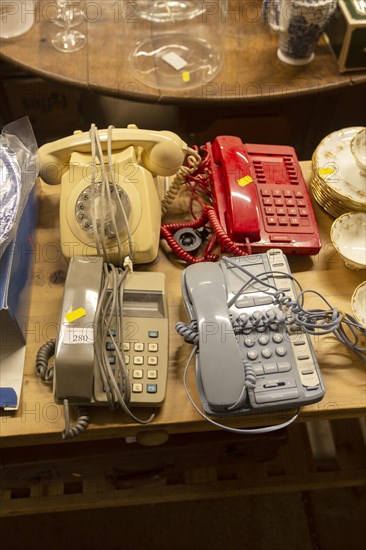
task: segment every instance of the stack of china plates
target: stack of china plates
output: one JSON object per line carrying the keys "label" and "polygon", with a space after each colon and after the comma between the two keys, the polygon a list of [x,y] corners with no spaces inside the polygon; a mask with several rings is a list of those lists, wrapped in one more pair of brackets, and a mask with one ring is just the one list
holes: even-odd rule
{"label": "stack of china plates", "polygon": [[316,148],[312,160],[312,173],[311,190],[316,201],[333,217],[337,217],[349,211],[366,211],[366,175],[361,175],[355,159],[351,151],[351,142],[353,138],[363,127],[350,127],[332,133],[325,137]]}

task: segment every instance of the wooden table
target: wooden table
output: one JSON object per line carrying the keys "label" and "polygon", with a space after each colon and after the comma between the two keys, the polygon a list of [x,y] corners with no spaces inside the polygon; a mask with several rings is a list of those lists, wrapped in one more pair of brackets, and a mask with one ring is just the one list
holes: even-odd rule
{"label": "wooden table", "polygon": [[[59,187],[38,184],[40,215],[35,240],[34,263],[24,382],[19,411],[12,414],[1,413],[0,420],[1,447],[0,460],[3,466],[0,478],[4,513],[29,513],[34,506],[40,511],[127,504],[160,500],[213,497],[218,494],[236,494],[240,491],[291,490],[302,488],[359,484],[365,482],[364,445],[358,418],[366,416],[366,368],[353,353],[331,336],[314,338],[313,342],[327,392],[321,402],[302,408],[298,421],[292,427],[272,436],[236,436],[215,430],[194,410],[185,393],[182,380],[184,365],[191,349],[174,331],[175,322],[184,318],[180,288],[180,275],[184,267],[168,252],[161,249],[157,261],[148,269],[166,272],[167,277],[170,330],[170,358],[166,399],[152,424],[146,427],[134,423],[121,414],[96,407],[91,409],[91,425],[77,440],[62,442],[61,435],[64,425],[62,408],[54,403],[50,387],[39,380],[35,373],[35,356],[40,345],[56,334],[66,264],[60,251],[58,214]],[[354,290],[365,278],[365,271],[348,270],[330,243],[329,232],[333,219],[315,203],[315,211],[321,234],[323,246],[319,254],[312,257],[289,257],[292,271],[304,288],[317,290],[341,310],[351,312],[350,299]],[[142,489],[135,474],[128,478],[138,492],[126,491],[125,484],[112,488],[100,469],[100,461],[89,461],[89,457],[97,455],[104,465],[124,464],[127,473],[132,466],[144,464],[147,483]],[[316,443],[318,436],[312,436],[309,427],[324,427],[328,420],[331,424],[336,454],[330,463],[328,454],[324,465],[324,458]],[[247,416],[227,421],[230,426],[249,427],[281,422],[291,416],[291,412],[259,416]],[[81,484],[93,467],[98,471],[98,485],[105,497],[85,500],[85,486]],[[235,458],[248,459],[253,477],[248,478],[245,465],[241,462],[234,467],[228,448],[229,443],[245,450]],[[164,479],[158,493],[150,484],[153,469],[145,465],[151,459]],[[164,441],[169,437],[168,442],[156,451],[126,444],[127,437],[149,446]],[[187,380],[192,394],[198,401],[192,368]],[[176,461],[185,471],[166,470],[169,460]],[[66,483],[80,483],[73,501]],[[301,163],[306,180],[310,178],[310,162]],[[229,468],[236,468],[237,482],[230,481]],[[14,486],[28,492],[13,497]],[[51,499],[54,489],[61,496],[57,502]],[[178,200],[171,211],[171,215],[181,207]],[[95,470],[88,487],[95,487]],[[208,483],[203,491],[196,483]],[[321,457],[320,471],[314,461]],[[267,461],[271,466],[263,469],[262,461]],[[39,477],[39,470],[52,472]],[[322,431],[320,441],[326,441],[326,435]],[[217,474],[219,466],[223,477],[219,479]],[[123,491],[116,500],[116,489]],[[24,467],[34,474],[26,476]],[[286,461],[279,469],[279,459]],[[34,505],[32,495],[39,499]]]}
{"label": "wooden table", "polygon": [[190,90],[169,91],[159,88],[158,84],[153,88],[146,86],[136,79],[128,59],[136,40],[134,36],[136,25],[128,15],[128,9],[123,6],[123,2],[108,0],[98,3],[88,0],[83,1],[87,21],[80,28],[87,36],[87,47],[80,51],[69,55],[58,52],[52,48],[50,41],[58,29],[50,22],[54,14],[51,3],[47,0],[41,0],[37,5],[36,23],[29,32],[13,40],[1,41],[1,57],[45,78],[87,88],[100,93],[137,101],[179,105],[222,106],[271,103],[275,101],[351,87],[366,82],[366,71],[340,75],[335,59],[323,38],[319,41],[314,61],[305,67],[288,66],[278,60],[276,55],[278,37],[266,29],[261,19],[261,0],[231,1],[227,22],[226,55],[223,68],[212,82],[203,82],[198,88]]}
{"label": "wooden table", "polygon": [[[2,445],[11,445],[58,442],[63,428],[62,409],[54,405],[50,388],[36,378],[34,360],[38,349],[47,339],[55,337],[63,291],[63,281],[67,264],[62,256],[59,241],[59,223],[58,218],[59,186],[49,186],[38,182],[40,213],[36,237],[32,295],[28,334],[24,387],[19,411],[0,424]],[[138,425],[117,414],[113,416],[106,409],[92,408],[92,422],[82,439],[93,439],[134,435],[141,431],[163,430],[169,433],[209,430],[210,426],[194,411],[185,394],[182,383],[183,369],[191,348],[175,332],[175,323],[185,318],[180,289],[180,277],[184,266],[178,262],[172,254],[160,251],[158,258],[149,269],[166,272],[170,328],[170,360],[166,400],[155,421],[147,428]],[[320,403],[302,408],[300,420],[340,418],[364,415],[366,411],[366,369],[353,354],[333,337],[314,338],[314,344],[326,388],[326,395]],[[329,237],[329,231],[333,218],[326,213],[315,203],[316,215],[321,232],[322,248],[319,254],[313,257],[289,256],[291,269],[304,288],[317,290],[341,310],[351,312],[350,299],[354,290],[365,278],[365,270],[355,271],[347,269],[335,251]],[[230,421],[234,425],[257,425],[263,421],[252,416]],[[305,174],[309,177],[309,163],[303,163]],[[191,371],[190,386],[194,391],[194,379]],[[174,208],[178,211],[181,205],[173,203]],[[174,216],[173,208],[170,215]]]}

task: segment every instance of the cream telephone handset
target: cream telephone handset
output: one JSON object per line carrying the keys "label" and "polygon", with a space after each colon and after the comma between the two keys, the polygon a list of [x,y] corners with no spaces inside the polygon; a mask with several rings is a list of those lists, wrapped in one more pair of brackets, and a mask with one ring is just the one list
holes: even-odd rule
{"label": "cream telephone handset", "polygon": [[61,184],[60,213],[60,228],[62,252],[68,258],[76,255],[89,256],[103,255],[104,259],[120,266],[125,256],[132,256],[134,263],[148,263],[156,258],[159,244],[161,212],[160,200],[154,180],[154,175],[169,176],[175,174],[183,163],[187,146],[178,136],[171,132],[143,130],[132,126],[125,128],[110,128],[98,131],[93,124],[89,132],[80,132],[68,137],[42,146],[39,150],[40,176],[48,184]]}

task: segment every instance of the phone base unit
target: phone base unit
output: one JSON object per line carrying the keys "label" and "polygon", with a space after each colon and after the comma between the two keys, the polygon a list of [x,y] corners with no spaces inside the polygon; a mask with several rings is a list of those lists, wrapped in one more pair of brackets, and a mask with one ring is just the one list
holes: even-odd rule
{"label": "phone base unit", "polygon": [[315,254],[322,248],[312,204],[295,150],[288,146],[252,144],[243,144],[240,138],[232,136],[219,136],[211,143],[206,144],[214,205],[223,228],[230,238],[238,246],[255,253],[261,253],[272,248],[278,248],[287,254]]}
{"label": "phone base unit", "polygon": [[[117,193],[110,183],[110,192],[109,207],[104,216],[104,225],[105,241],[109,259],[118,265],[118,251],[114,229],[110,212],[114,211],[117,227],[124,228],[124,222],[120,204],[122,203],[127,217],[132,238],[132,244],[134,263],[148,263],[154,261],[158,253],[160,226],[160,202],[153,175],[145,168],[138,164],[134,147],[133,146],[112,155],[114,176]],[[92,197],[93,190],[90,181],[90,177],[85,177],[90,157],[87,153],[72,152],[70,160],[70,170],[62,175],[62,199],[60,203],[60,229],[62,253],[65,257],[78,256],[95,256],[97,252],[93,227],[93,221],[94,209]],[[102,190],[101,185],[97,183],[95,191],[96,213],[97,221],[102,218],[101,207],[101,200]],[[126,230],[121,230],[123,257],[130,255]],[[97,179],[101,167],[97,164]]]}
{"label": "phone base unit", "polygon": [[[182,274],[182,291],[185,306],[190,319],[196,323],[199,334],[198,351],[196,355],[196,378],[202,406],[206,413],[217,416],[237,415],[251,412],[272,411],[299,407],[320,401],[325,393],[318,364],[309,335],[299,325],[283,323],[284,315],[291,312],[274,305],[273,295],[277,290],[282,291],[287,299],[294,301],[297,295],[295,286],[289,277],[291,273],[286,258],[279,249],[271,249],[268,253],[222,259],[217,263],[202,263],[188,266]],[[261,323],[259,319],[275,315],[272,322]],[[261,278],[266,284],[260,282],[252,276]],[[257,329],[253,326],[258,321]]]}
{"label": "phone base unit", "polygon": [[82,256],[103,256],[107,261],[120,266],[128,255],[135,264],[149,263],[157,258],[160,236],[161,204],[154,176],[171,176],[178,171],[184,160],[187,145],[173,132],[142,130],[131,124],[128,128],[116,128],[110,127],[106,130],[98,130],[93,123],[90,132],[76,132],[71,136],[43,145],[39,150],[40,176],[48,185],[61,183],[60,204],[60,236],[62,251],[65,257]]}
{"label": "phone base unit", "polygon": [[[122,315],[110,317],[105,338],[104,319],[109,316],[111,304],[107,301],[106,309],[97,317],[98,305],[101,298],[105,268],[102,258],[96,257],[92,258],[72,257],[69,264],[60,319],[60,327],[56,345],[55,360],[54,393],[56,401],[61,402],[67,398],[72,405],[108,405],[105,375],[99,365],[96,356],[102,357],[110,376],[118,388],[122,388],[124,375],[129,379],[130,395],[127,405],[133,407],[158,407],[163,403],[166,392],[168,365],[168,314],[165,287],[165,275],[161,273],[145,272],[128,272],[123,282]],[[118,363],[121,354],[123,358],[124,368]]]}

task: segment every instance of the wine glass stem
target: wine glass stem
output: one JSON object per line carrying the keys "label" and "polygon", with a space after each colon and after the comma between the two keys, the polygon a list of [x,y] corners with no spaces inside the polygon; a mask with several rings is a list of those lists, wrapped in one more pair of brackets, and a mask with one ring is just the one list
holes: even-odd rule
{"label": "wine glass stem", "polygon": [[62,16],[64,23],[64,31],[66,35],[68,35],[70,30],[70,19],[68,13],[68,9],[69,5],[68,2],[65,2],[62,8]]}

